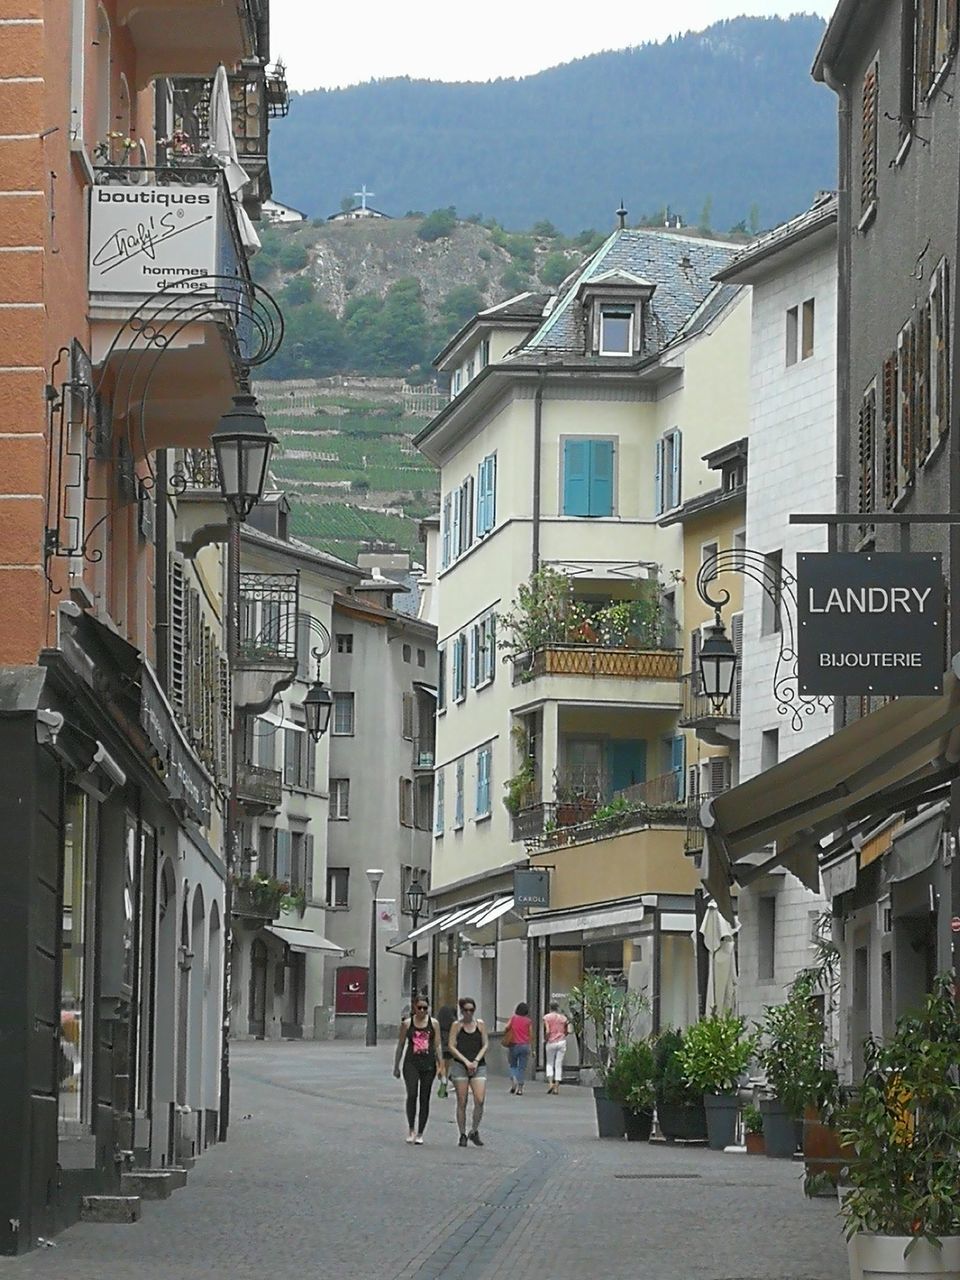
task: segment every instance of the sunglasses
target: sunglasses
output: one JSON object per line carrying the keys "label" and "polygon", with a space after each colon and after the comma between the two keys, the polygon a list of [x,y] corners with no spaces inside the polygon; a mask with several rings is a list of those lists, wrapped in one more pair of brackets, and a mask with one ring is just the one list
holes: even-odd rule
{"label": "sunglasses", "polygon": [[428,1009],[428,1005],[424,1004],[417,1004],[415,1007],[416,1011],[425,1011]]}
{"label": "sunglasses", "polygon": [[466,1005],[461,1008],[464,1013],[471,1013],[475,1012],[475,1006],[471,1005]]}

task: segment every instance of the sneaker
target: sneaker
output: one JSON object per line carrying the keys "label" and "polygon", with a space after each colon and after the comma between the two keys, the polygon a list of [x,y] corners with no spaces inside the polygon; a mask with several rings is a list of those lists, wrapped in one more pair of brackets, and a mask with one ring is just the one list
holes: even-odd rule
{"label": "sneaker", "polygon": [[417,1135],[415,1139],[414,1138],[415,1145],[424,1145],[424,1139],[422,1135]]}
{"label": "sneaker", "polygon": [[415,1137],[413,1133],[409,1133],[405,1140],[407,1144],[413,1144],[415,1140]]}
{"label": "sneaker", "polygon": [[482,1147],[484,1144],[479,1135],[478,1131],[474,1130],[469,1135],[469,1139],[476,1147]]}
{"label": "sneaker", "polygon": [[461,1133],[459,1137],[458,1146],[462,1148],[467,1147],[467,1136]]}

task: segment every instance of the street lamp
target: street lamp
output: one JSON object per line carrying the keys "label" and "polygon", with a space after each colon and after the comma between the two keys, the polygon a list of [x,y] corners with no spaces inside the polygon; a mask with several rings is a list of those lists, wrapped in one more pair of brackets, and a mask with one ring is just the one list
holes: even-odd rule
{"label": "street lamp", "polygon": [[327,731],[333,705],[333,698],[331,693],[318,676],[304,697],[303,706],[307,732],[317,744]]}
{"label": "street lamp", "polygon": [[701,688],[716,710],[720,711],[732,693],[738,660],[734,647],[727,635],[718,610],[715,622],[710,628],[700,647],[698,659]]}
{"label": "street lamp", "polygon": [[[410,883],[405,894],[407,910],[411,914],[413,921],[412,931],[415,932],[418,926],[419,917],[423,909],[426,893],[418,878],[414,878]],[[412,943],[411,976],[411,1006],[415,1005],[418,994],[418,943],[415,937]]]}
{"label": "street lamp", "polygon": [[368,974],[366,1034],[365,1043],[367,1047],[377,1046],[377,892],[384,873],[382,869],[366,869],[366,875],[371,887],[372,896],[371,905]]}
{"label": "street lamp", "polygon": [[253,395],[246,393],[233,396],[235,405],[222,416],[211,439],[217,460],[221,493],[238,520],[244,520],[261,499],[266,481],[272,450],[277,441],[269,431]]}

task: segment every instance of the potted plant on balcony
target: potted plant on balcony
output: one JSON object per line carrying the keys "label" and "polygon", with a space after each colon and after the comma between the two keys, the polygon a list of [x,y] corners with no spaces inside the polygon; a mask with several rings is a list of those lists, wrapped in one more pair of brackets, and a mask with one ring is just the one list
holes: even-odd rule
{"label": "potted plant on balcony", "polygon": [[877,1280],[903,1275],[956,1279],[960,1274],[960,1090],[957,1080],[957,1064],[960,1059],[960,1009],[952,976],[941,975],[918,1013],[900,1018],[893,1038],[885,1046],[871,1038],[865,1046],[866,1067],[858,1096],[843,1114],[843,1137],[856,1153],[848,1171],[852,1187],[841,1201],[853,1280]]}
{"label": "potted plant on balcony", "polygon": [[744,1109],[743,1117],[746,1151],[748,1155],[765,1155],[765,1145],[763,1133],[763,1117],[760,1111],[756,1106],[750,1105]]}
{"label": "potted plant on balcony", "polygon": [[233,910],[235,914],[252,916],[273,920],[280,912],[282,899],[291,892],[289,882],[255,874],[233,877],[232,884],[234,895]]}
{"label": "potted plant on balcony", "polygon": [[[608,1089],[608,1078],[616,1063],[621,1050],[633,1039],[633,1032],[640,1013],[648,1005],[642,993],[629,991],[610,981],[605,974],[587,971],[580,984],[570,990],[571,1003],[579,1007],[581,1032],[587,1024],[593,1029],[593,1066],[597,1081],[593,1088],[599,1137],[623,1137],[625,1129],[623,1104],[612,1097]],[[581,1062],[588,1056],[581,1045]]]}
{"label": "potted plant on balcony", "polygon": [[556,820],[559,827],[575,826],[591,820],[595,815],[597,808],[597,801],[583,790],[571,785],[557,782],[555,791],[556,805]]}
{"label": "potted plant on balcony", "polygon": [[745,1034],[745,1020],[728,1011],[707,1016],[687,1029],[677,1055],[687,1084],[702,1095],[706,1116],[708,1145],[715,1150],[722,1150],[736,1141],[738,1104],[737,1084],[756,1048],[756,1036]]}
{"label": "potted plant on balcony", "polygon": [[657,1119],[661,1133],[669,1143],[677,1139],[705,1141],[707,1137],[706,1118],[702,1092],[690,1086],[685,1077],[680,1057],[685,1037],[679,1030],[667,1029],[660,1034],[654,1046],[654,1076]]}
{"label": "potted plant on balcony", "polygon": [[654,1064],[652,1046],[647,1039],[633,1040],[621,1047],[607,1073],[607,1092],[610,1098],[623,1107],[625,1135],[628,1141],[648,1141],[652,1131],[654,1097],[653,1076]]}

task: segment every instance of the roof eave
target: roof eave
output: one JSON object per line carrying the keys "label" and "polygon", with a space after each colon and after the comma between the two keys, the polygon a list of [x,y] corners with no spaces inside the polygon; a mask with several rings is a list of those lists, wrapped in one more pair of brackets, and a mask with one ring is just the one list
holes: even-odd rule
{"label": "roof eave", "polygon": [[774,269],[774,260],[788,254],[792,258],[800,256],[797,251],[802,247],[807,251],[836,236],[837,208],[835,203],[822,217],[812,221],[791,234],[764,246],[760,246],[753,252],[747,252],[727,267],[716,273],[713,279],[719,283],[744,285],[753,284],[769,275]]}
{"label": "roof eave", "polygon": [[878,0],[839,0],[837,7],[824,32],[811,69],[812,79],[833,88],[831,81],[835,79],[833,71],[855,18],[865,17],[873,10],[879,7]]}

